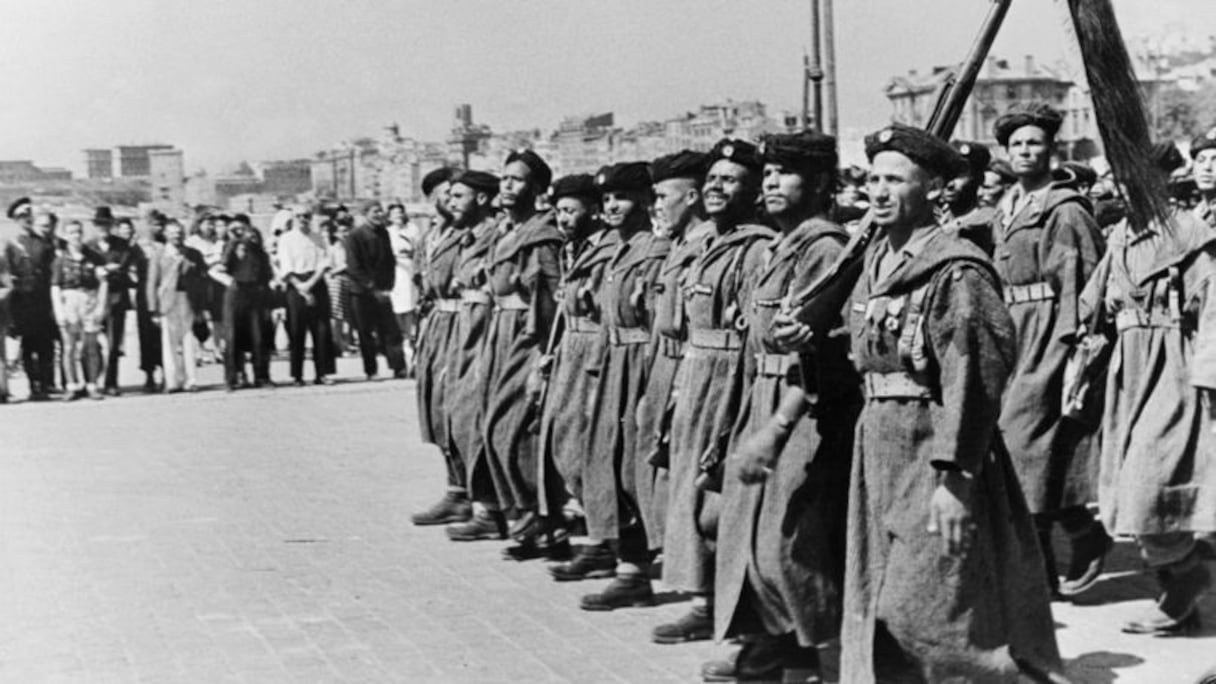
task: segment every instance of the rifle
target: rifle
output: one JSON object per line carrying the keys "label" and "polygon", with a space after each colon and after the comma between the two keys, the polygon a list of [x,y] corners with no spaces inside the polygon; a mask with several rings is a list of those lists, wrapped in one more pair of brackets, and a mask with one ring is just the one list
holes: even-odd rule
{"label": "rifle", "polygon": [[[801,291],[791,294],[783,308],[786,312],[813,329],[816,335],[826,334],[834,320],[842,310],[862,272],[865,250],[878,233],[879,228],[867,213],[862,219],[859,227],[835,262],[817,279]],[[965,104],[1013,0],[992,0],[992,6],[968,55],[957,71],[951,74],[939,89],[936,105],[925,129],[940,139],[948,140],[961,116]]]}

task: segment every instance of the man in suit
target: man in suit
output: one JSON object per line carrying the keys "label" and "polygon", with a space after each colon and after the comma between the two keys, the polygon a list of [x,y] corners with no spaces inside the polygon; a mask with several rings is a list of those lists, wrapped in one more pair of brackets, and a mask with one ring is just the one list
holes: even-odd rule
{"label": "man in suit", "polygon": [[149,260],[146,288],[149,312],[160,322],[162,333],[162,345],[165,392],[197,391],[195,371],[196,341],[192,331],[197,312],[191,302],[192,295],[205,281],[207,269],[201,253],[185,245],[183,225],[171,219],[165,226],[166,245]]}
{"label": "man in suit", "polygon": [[348,234],[344,241],[347,257],[347,274],[350,281],[354,322],[358,335],[364,370],[369,380],[375,379],[377,372],[377,351],[381,347],[395,378],[404,378],[406,374],[401,332],[392,310],[390,295],[395,283],[396,262],[386,225],[386,214],[380,202],[372,201],[363,206],[363,222]]}

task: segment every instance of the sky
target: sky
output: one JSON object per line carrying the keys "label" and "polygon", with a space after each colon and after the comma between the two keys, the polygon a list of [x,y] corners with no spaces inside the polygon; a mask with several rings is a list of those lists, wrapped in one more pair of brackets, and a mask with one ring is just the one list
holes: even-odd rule
{"label": "sky", "polygon": [[[0,129],[0,159],[30,159],[43,166],[63,166],[83,172],[83,148],[157,142],[172,143],[185,151],[187,170],[223,171],[239,162],[304,157],[353,137],[379,134],[387,124],[397,122],[405,136],[441,141],[450,129],[455,104],[471,103],[476,121],[496,129],[555,128],[563,116],[614,111],[618,125],[666,118],[724,98],[764,100],[774,111],[801,107],[801,55],[809,44],[810,0],[119,0],[0,0],[0,82],[5,88]],[[890,77],[962,60],[990,3],[985,0],[835,0],[840,127],[873,130],[889,120],[891,109],[881,90]],[[1047,62],[1074,56],[1060,0],[1016,0],[992,53],[1015,60],[1030,53]],[[1123,30],[1129,37],[1190,30],[1216,34],[1216,3],[1211,0],[1114,0]]]}

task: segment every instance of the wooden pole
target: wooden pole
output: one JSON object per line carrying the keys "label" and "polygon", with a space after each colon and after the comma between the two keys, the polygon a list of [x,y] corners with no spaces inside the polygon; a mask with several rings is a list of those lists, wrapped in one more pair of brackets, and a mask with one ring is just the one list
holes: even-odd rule
{"label": "wooden pole", "polygon": [[804,52],[802,67],[802,107],[800,121],[800,129],[807,129],[810,124],[810,75],[809,56]]}
{"label": "wooden pole", "polygon": [[838,133],[837,80],[836,75],[836,61],[834,37],[834,0],[822,0],[823,5],[822,24],[825,73],[824,79],[827,104],[826,127],[823,131],[835,137]]}
{"label": "wooden pole", "polygon": [[807,76],[812,84],[812,92],[814,128],[823,130],[823,117],[822,82],[824,75],[821,63],[820,0],[811,0],[811,43],[810,66]]}

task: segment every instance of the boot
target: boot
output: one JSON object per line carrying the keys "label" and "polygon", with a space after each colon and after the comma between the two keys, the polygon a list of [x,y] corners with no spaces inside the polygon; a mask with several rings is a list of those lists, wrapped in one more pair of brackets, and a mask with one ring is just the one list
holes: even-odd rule
{"label": "boot", "polygon": [[609,578],[615,576],[616,558],[609,543],[604,542],[597,544],[581,546],[572,560],[551,566],[549,571],[554,580],[561,582],[591,579]]}
{"label": "boot", "polygon": [[498,540],[506,538],[506,528],[505,521],[500,511],[483,510],[476,512],[468,522],[450,524],[446,529],[447,536],[454,541]]}
{"label": "boot", "polygon": [[554,560],[564,560],[571,557],[571,549],[566,530],[555,523],[552,518],[538,518],[541,522],[532,535],[523,537],[514,537],[518,543],[503,550],[503,557],[508,560],[522,561],[545,557]]}
{"label": "boot", "polygon": [[794,682],[820,682],[818,651],[814,648],[804,648],[799,646],[793,634],[777,637],[765,635],[745,643],[732,659],[706,662],[701,671],[703,681],[714,682],[749,681]]}
{"label": "boot", "polygon": [[413,514],[410,519],[414,525],[427,526],[466,522],[472,517],[472,508],[466,494],[462,491],[449,490],[443,498],[426,510]]}
{"label": "boot", "polygon": [[1061,596],[1071,599],[1094,587],[1102,573],[1105,557],[1112,547],[1114,542],[1101,523],[1095,521],[1086,532],[1072,538],[1072,552],[1068,570],[1058,589]]}
{"label": "boot", "polygon": [[662,644],[675,644],[693,641],[707,640],[713,637],[713,617],[712,608],[707,606],[693,606],[689,612],[674,622],[660,625],[652,630],[652,642]]}
{"label": "boot", "polygon": [[1185,559],[1160,570],[1157,576],[1164,590],[1156,605],[1142,616],[1125,624],[1121,631],[1132,634],[1147,634],[1157,636],[1172,636],[1188,634],[1198,630],[1200,626],[1198,603],[1211,584],[1210,573],[1196,552],[1192,551]]}
{"label": "boot", "polygon": [[601,593],[585,595],[580,601],[580,608],[589,611],[608,611],[626,607],[642,607],[654,605],[655,600],[653,590],[649,578],[643,575],[625,575],[616,577]]}

